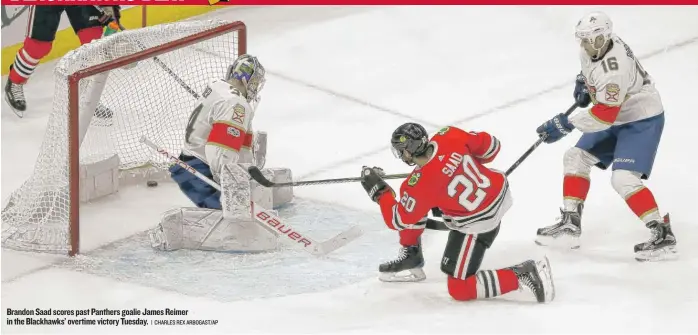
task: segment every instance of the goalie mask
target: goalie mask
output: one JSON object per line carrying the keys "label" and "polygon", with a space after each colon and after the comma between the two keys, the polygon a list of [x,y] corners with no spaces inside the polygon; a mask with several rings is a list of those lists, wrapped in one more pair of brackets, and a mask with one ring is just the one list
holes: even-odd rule
{"label": "goalie mask", "polygon": [[612,36],[612,30],[613,26],[611,20],[606,14],[599,12],[593,12],[584,16],[578,23],[575,29],[575,35],[579,44],[585,51],[592,60],[597,60],[603,58],[603,52],[608,44],[610,43]]}
{"label": "goalie mask", "polygon": [[412,158],[416,156],[420,156],[426,153],[428,145],[428,135],[424,127],[416,123],[405,123],[399,127],[393,132],[391,140],[392,147],[392,151],[396,158],[400,158],[402,161],[411,166],[416,164],[415,163]]}
{"label": "goalie mask", "polygon": [[246,90],[246,99],[251,104],[258,103],[261,97],[260,93],[264,86],[266,80],[265,77],[265,70],[256,57],[246,54],[238,57],[232,65],[228,69],[226,76],[226,80],[229,81],[232,79],[240,81],[244,86]]}

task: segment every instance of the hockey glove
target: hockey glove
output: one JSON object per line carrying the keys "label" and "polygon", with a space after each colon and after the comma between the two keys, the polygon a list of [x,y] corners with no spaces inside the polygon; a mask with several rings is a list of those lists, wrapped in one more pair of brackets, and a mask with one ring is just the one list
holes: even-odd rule
{"label": "hockey glove", "polygon": [[536,130],[539,135],[539,137],[543,137],[545,143],[553,143],[559,140],[571,132],[575,127],[568,121],[568,117],[562,113],[557,115],[540,126]]}
{"label": "hockey glove", "polygon": [[361,183],[368,195],[372,201],[377,202],[381,195],[386,192],[392,192],[394,197],[394,193],[392,189],[382,178],[385,174],[381,168],[374,167],[372,168],[364,166],[362,169],[361,179]]}
{"label": "hockey glove", "polygon": [[591,102],[591,97],[589,94],[588,88],[584,79],[584,77],[580,72],[577,76],[575,83],[575,87],[573,95],[574,98],[580,108],[586,108]]}

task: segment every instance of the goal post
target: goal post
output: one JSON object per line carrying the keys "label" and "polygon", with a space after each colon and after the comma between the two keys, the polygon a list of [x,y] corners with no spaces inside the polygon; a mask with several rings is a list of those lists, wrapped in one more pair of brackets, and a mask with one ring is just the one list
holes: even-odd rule
{"label": "goal post", "polygon": [[179,152],[184,143],[184,132],[189,115],[208,81],[224,77],[226,69],[240,55],[246,53],[247,36],[245,23],[216,20],[183,21],[120,32],[94,41],[68,53],[59,61],[54,72],[55,83],[52,113],[32,175],[19,189],[15,190],[2,210],[2,246],[16,250],[77,254],[80,249],[80,203],[116,192],[120,178],[125,174],[163,172],[169,168],[169,162],[138,143],[140,137],[145,135],[160,143],[173,152]]}

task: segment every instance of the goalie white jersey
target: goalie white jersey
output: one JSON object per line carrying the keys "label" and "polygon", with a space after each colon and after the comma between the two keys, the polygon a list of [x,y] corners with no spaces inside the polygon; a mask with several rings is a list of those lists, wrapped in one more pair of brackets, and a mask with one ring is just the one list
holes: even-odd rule
{"label": "goalie white jersey", "polygon": [[229,83],[223,80],[213,80],[205,89],[199,104],[193,111],[189,119],[185,136],[185,147],[187,154],[195,156],[209,165],[214,178],[218,182],[222,167],[227,164],[234,163],[253,163],[253,155],[251,149],[253,135],[251,127],[251,123],[254,116],[254,110],[241,93]]}
{"label": "goalie white jersey", "polygon": [[575,127],[584,132],[594,132],[606,129],[613,125],[618,125],[640,120],[661,114],[663,110],[662,102],[659,94],[655,87],[651,77],[643,68],[635,57],[631,49],[618,37],[613,35],[611,48],[601,60],[593,61],[583,49],[579,50],[582,69],[592,102],[595,106],[588,110],[582,111],[570,117],[570,121]]}
{"label": "goalie white jersey", "polygon": [[[275,182],[288,182],[293,179],[289,168],[264,168],[266,157],[266,132],[252,132],[251,124],[264,82],[264,69],[255,56],[241,55],[229,68],[224,80],[211,80],[191,114],[185,130],[185,142],[179,159],[188,166],[174,165],[169,168],[170,176],[196,207],[183,207],[166,213],[157,227],[149,231],[152,247],[161,250],[194,249],[244,252],[275,249],[277,240],[276,234],[267,230],[267,226],[252,216],[252,209],[269,211],[292,200],[293,194],[291,187],[270,188],[262,187],[250,178],[248,171],[250,164],[258,167],[266,178]],[[217,186],[203,180],[199,176],[204,176],[215,181]]]}

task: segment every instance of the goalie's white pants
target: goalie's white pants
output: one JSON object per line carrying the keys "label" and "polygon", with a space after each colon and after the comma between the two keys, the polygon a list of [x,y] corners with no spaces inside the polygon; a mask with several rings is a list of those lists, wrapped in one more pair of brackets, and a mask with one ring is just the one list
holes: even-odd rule
{"label": "goalie's white pants", "polygon": [[[217,210],[192,207],[179,208],[165,212],[159,225],[148,232],[152,247],[159,250],[171,251],[181,249],[250,252],[272,250],[277,247],[277,238],[252,219],[252,203],[263,208],[270,208],[290,202],[293,197],[292,188],[266,188],[250,179],[246,168],[250,165],[231,164],[223,167],[220,177],[221,185],[221,200],[222,210]],[[264,176],[276,182],[290,182],[292,177],[289,169],[262,169]]]}

